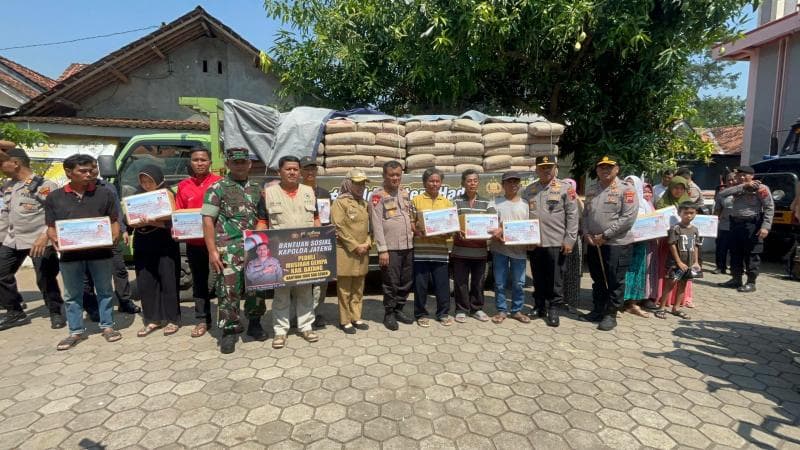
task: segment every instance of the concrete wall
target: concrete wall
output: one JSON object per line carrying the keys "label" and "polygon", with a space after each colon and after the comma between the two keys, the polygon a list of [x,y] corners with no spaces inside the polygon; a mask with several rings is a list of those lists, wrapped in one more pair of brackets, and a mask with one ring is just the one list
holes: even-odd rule
{"label": "concrete wall", "polygon": [[[274,76],[265,74],[254,66],[249,56],[234,46],[216,38],[202,38],[185,45],[167,55],[167,61],[158,60],[127,75],[129,83],[118,83],[108,87],[81,101],[82,108],[77,115],[83,117],[132,118],[151,119],[198,119],[203,118],[189,109],[178,105],[178,96],[195,96],[239,99],[261,104],[272,104],[277,102],[278,81]],[[207,61],[207,72],[203,72],[203,60]],[[222,63],[222,74],[218,73],[218,62]]]}
{"label": "concrete wall", "polygon": [[[778,124],[778,130],[786,130],[800,118],[800,33],[793,35],[789,40],[787,47],[786,74],[784,85],[784,98],[780,120]],[[780,139],[779,145],[782,145],[788,133],[783,132],[779,133]]]}
{"label": "concrete wall", "polygon": [[778,44],[774,44],[759,48],[757,56],[757,78],[755,82],[755,92],[753,113],[752,118],[746,118],[752,120],[751,132],[749,136],[749,141],[744,143],[745,148],[750,150],[743,153],[743,163],[750,164],[762,160],[762,156],[769,153],[773,110],[774,106],[774,97],[778,60]]}

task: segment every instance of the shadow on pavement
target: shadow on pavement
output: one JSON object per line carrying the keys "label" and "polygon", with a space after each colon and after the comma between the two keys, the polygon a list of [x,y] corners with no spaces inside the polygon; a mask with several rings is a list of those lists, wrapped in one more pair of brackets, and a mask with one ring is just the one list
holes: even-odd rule
{"label": "shadow on pavement", "polygon": [[765,433],[780,440],[800,445],[795,432],[790,436],[782,431],[794,429],[800,422],[800,367],[793,364],[792,358],[800,349],[800,331],[739,322],[717,321],[681,321],[681,325],[673,331],[675,338],[675,350],[665,353],[644,352],[647,356],[668,358],[706,374],[707,392],[713,393],[723,389],[752,393],[750,399],[759,394],[775,404],[760,423],[751,423],[744,419],[739,419],[733,430],[753,445],[763,448],[773,448],[772,444],[761,441],[757,435]]}

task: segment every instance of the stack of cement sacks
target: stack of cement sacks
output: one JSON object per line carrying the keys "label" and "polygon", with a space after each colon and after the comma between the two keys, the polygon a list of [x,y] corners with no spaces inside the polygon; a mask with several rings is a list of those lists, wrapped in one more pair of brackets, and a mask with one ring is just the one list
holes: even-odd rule
{"label": "stack of cement sacks", "polygon": [[398,160],[406,173],[421,173],[428,168],[435,167],[446,173],[461,173],[468,169],[473,169],[479,172],[502,172],[510,170],[527,171],[535,169],[535,156],[558,156],[557,142],[564,130],[564,125],[547,122],[524,123],[520,122],[497,122],[484,124],[468,119],[425,121],[407,121],[404,125],[394,121],[376,122],[355,122],[345,119],[335,119],[326,123],[324,140],[319,146],[317,159],[321,174],[334,175],[345,174],[351,167],[360,167],[370,174],[380,174],[382,166],[387,160]]}

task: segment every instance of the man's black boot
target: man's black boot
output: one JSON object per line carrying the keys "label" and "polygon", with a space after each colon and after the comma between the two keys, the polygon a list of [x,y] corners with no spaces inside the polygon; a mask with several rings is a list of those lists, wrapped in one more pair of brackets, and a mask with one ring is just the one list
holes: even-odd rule
{"label": "man's black boot", "polygon": [[610,331],[614,329],[617,325],[616,316],[616,312],[608,314],[603,317],[598,327],[599,330],[604,331]]}
{"label": "man's black boot", "polygon": [[224,331],[220,341],[220,352],[223,354],[229,354],[234,353],[236,343],[238,339],[238,335],[231,331]]}
{"label": "man's black boot", "polygon": [[743,293],[749,293],[754,292],[756,291],[756,287],[754,282],[748,282],[738,288],[737,287],[737,291]]}
{"label": "man's black boot", "polygon": [[24,311],[8,311],[0,320],[0,330],[4,330],[25,324],[30,323],[30,320]]}
{"label": "man's black boot", "polygon": [[392,331],[396,331],[399,327],[395,313],[387,312],[384,317],[383,322],[386,328]]}
{"label": "man's black boot", "polygon": [[315,319],[312,325],[312,329],[317,330],[326,328],[327,324],[325,318],[320,314],[322,313],[315,313]]}
{"label": "man's black boot", "polygon": [[258,341],[263,341],[267,339],[267,335],[262,326],[260,318],[250,318],[248,326],[247,335]]}
{"label": "man's black boot", "polygon": [[603,314],[597,311],[592,310],[594,311],[588,312],[590,313],[580,315],[578,319],[589,322],[598,322],[603,318]]}
{"label": "man's black boot", "polygon": [[407,324],[412,324],[414,323],[414,319],[408,316],[401,310],[396,310],[395,312],[395,316],[396,320],[402,323]]}
{"label": "man's black boot", "polygon": [[550,307],[547,311],[546,324],[551,327],[558,327],[560,324],[559,312],[557,308]]}
{"label": "man's black boot", "polygon": [[66,327],[66,322],[64,316],[60,313],[56,313],[54,312],[50,314],[51,329],[60,329]]}
{"label": "man's black boot", "polygon": [[121,302],[118,308],[119,312],[130,314],[137,314],[141,312],[141,308],[132,301],[128,301],[126,302]]}
{"label": "man's black boot", "polygon": [[735,276],[726,282],[716,284],[720,287],[729,288],[735,288],[737,289],[743,285],[741,278],[742,277],[735,277]]}

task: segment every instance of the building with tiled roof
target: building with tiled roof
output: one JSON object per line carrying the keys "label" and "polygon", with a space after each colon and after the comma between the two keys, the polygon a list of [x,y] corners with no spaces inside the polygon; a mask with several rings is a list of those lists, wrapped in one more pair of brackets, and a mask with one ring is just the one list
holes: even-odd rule
{"label": "building with tiled roof", "polygon": [[0,113],[12,111],[16,109],[21,105],[51,88],[57,83],[53,80],[33,70],[4,57],[0,56]]}

